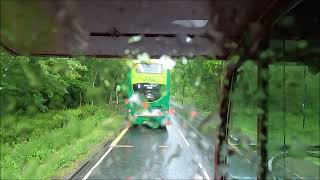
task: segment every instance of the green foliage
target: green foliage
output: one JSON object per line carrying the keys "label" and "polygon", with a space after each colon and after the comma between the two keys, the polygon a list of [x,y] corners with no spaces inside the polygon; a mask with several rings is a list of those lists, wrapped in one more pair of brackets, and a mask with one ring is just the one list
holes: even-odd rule
{"label": "green foliage", "polygon": [[[270,158],[282,151],[285,141],[287,146],[290,146],[289,152],[296,157],[305,158],[305,148],[312,145],[319,145],[320,140],[319,109],[320,74],[313,74],[307,71],[308,67],[297,64],[290,64],[275,64],[269,66],[269,89],[268,136],[268,153]],[[231,115],[231,121],[232,127],[230,132],[234,137],[241,138],[246,137],[251,143],[256,144],[257,140],[257,116],[260,110],[256,108],[257,100],[262,96],[257,87],[257,68],[254,62],[247,62],[242,67],[235,86],[235,90],[232,95],[232,105],[233,109]],[[310,160],[315,163],[319,160],[311,159]],[[307,72],[304,80],[304,69]],[[305,118],[305,126],[302,125]]]}
{"label": "green foliage", "polygon": [[102,104],[108,102],[111,92],[116,90],[116,86],[125,82],[127,67],[124,61],[114,60],[110,60],[90,59],[81,57],[77,58],[68,58],[42,57],[38,58],[26,57],[15,57],[5,53],[1,53],[1,65],[0,63],[1,75],[0,96],[1,100],[0,104],[2,113],[24,112],[33,113],[39,111],[44,112],[50,109],[72,108],[84,104],[92,102]]}
{"label": "green foliage", "polygon": [[100,143],[103,139],[111,137],[114,131],[120,128],[123,117],[117,115],[122,106],[112,106],[107,104],[114,102],[115,93],[123,99],[126,81],[127,67],[126,62],[115,59],[106,60],[82,57],[75,58],[35,57],[12,56],[1,51],[0,68],[1,72],[0,93],[0,107],[1,129],[0,133],[1,151],[1,179],[47,179],[55,175],[60,175],[66,168],[70,168],[82,159],[86,157],[96,144]]}
{"label": "green foliage", "polygon": [[[287,145],[291,146],[291,152],[298,156],[304,156],[304,148],[310,145],[319,145],[320,139],[319,113],[320,111],[319,97],[320,87],[320,73],[313,74],[308,70],[311,68],[301,64],[287,63],[269,65],[269,76],[264,72],[263,78],[269,78],[269,85],[268,89],[269,93],[269,119],[268,126],[269,130],[268,147],[270,157],[278,153],[283,146],[284,138]],[[173,82],[172,87],[173,97],[177,103],[184,101],[186,114],[190,112],[186,107],[192,105],[201,113],[206,115],[210,112],[215,111],[218,104],[218,100],[219,88],[221,84],[222,67],[222,63],[218,61],[208,61],[194,60],[184,64],[182,60],[177,62],[177,65],[172,74]],[[257,137],[257,115],[262,112],[257,107],[257,102],[260,98],[265,96],[257,86],[257,69],[256,62],[252,61],[247,61],[239,68],[237,78],[233,84],[234,90],[231,95],[232,105],[230,132],[234,137],[241,138],[246,138],[243,140],[255,144]],[[211,137],[216,130],[218,123],[217,118],[212,117],[199,131]],[[272,50],[266,50],[261,53],[260,57],[267,59],[276,57]],[[199,86],[195,84],[200,78],[201,82]],[[305,42],[301,42],[301,47],[305,47]],[[310,159],[316,163],[320,160]],[[303,127],[303,119],[305,119],[305,127]],[[306,69],[306,77],[303,76]],[[286,137],[283,136],[286,131]],[[183,96],[183,88],[185,92]],[[286,120],[283,119],[286,115]]]}
{"label": "green foliage", "polygon": [[103,107],[88,106],[84,106],[80,108],[58,111],[51,111],[33,116],[8,116],[2,118],[1,135],[1,179],[15,179],[36,178],[47,179],[55,175],[60,175],[61,171],[68,167],[72,166],[77,162],[84,158],[92,149],[92,147],[101,142],[103,139],[111,137],[115,131],[121,127],[122,117],[116,114],[115,109],[110,106]]}
{"label": "green foliage", "polygon": [[213,60],[209,60],[200,57],[187,61],[183,59],[176,62],[176,66],[172,73],[172,79],[171,90],[172,94],[177,102],[191,103],[201,110],[208,112],[215,110],[219,99],[219,91],[221,80],[221,76],[223,65],[222,61]]}

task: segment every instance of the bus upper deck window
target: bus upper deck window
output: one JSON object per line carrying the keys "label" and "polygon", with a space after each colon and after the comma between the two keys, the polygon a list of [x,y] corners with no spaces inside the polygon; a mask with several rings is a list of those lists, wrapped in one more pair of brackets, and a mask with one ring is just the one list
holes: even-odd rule
{"label": "bus upper deck window", "polygon": [[162,64],[137,64],[136,72],[137,71],[139,73],[143,73],[158,74],[163,73],[163,71]]}

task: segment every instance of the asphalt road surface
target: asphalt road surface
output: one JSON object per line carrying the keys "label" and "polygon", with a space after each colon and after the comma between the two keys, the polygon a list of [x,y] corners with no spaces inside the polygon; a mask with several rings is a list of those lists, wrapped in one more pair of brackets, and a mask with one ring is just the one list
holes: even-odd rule
{"label": "asphalt road surface", "polygon": [[[124,179],[128,180],[133,179],[213,179],[214,170],[213,169],[214,160],[213,159],[214,155],[213,144],[209,139],[199,134],[193,126],[186,122],[180,114],[174,113],[171,120],[171,124],[167,125],[165,129],[151,129],[144,126],[132,127],[124,129],[112,142],[106,145],[104,151],[99,155],[97,159],[84,165],[75,176],[69,179]],[[232,179],[256,179],[256,174],[257,170],[253,162],[246,157],[237,155],[228,157],[228,162],[229,166],[227,170]],[[307,168],[312,170],[313,173],[306,175],[303,173],[293,173],[291,168],[286,170],[287,177],[302,179],[308,178],[312,177],[319,177],[319,173],[317,173],[317,167],[314,166]]]}
{"label": "asphalt road surface", "polygon": [[99,165],[90,169],[90,171],[82,178],[95,179],[195,179],[213,179],[213,152],[212,147],[206,140],[191,129],[181,126],[181,121],[177,116],[173,116],[171,125],[167,125],[166,129],[150,129],[144,126],[126,129],[121,133],[117,140],[120,140],[115,144],[109,144],[112,149],[100,162]]}

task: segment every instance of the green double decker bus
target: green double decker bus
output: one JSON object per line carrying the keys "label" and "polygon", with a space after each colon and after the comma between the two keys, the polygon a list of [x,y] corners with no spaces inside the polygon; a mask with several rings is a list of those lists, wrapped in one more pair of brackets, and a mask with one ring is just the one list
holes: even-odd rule
{"label": "green double decker bus", "polygon": [[150,127],[155,128],[164,128],[167,121],[169,121],[168,114],[170,103],[170,70],[165,68],[164,64],[160,60],[152,59],[147,61],[140,61],[138,60],[134,61],[129,70],[128,75],[128,82],[129,86],[128,91],[128,99],[126,103],[127,108],[128,112],[128,120],[134,125],[144,124]]}

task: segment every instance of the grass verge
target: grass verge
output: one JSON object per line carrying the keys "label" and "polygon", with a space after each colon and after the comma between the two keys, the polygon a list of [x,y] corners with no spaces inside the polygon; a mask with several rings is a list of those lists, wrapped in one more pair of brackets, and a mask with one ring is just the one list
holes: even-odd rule
{"label": "grass verge", "polygon": [[117,114],[113,107],[97,107],[85,106],[75,109],[57,111],[39,114],[32,116],[17,116],[3,117],[1,127],[1,179],[48,179],[51,177],[61,177],[76,166],[76,164],[88,156],[98,144],[107,138],[111,138],[121,127],[123,123],[123,117]]}

